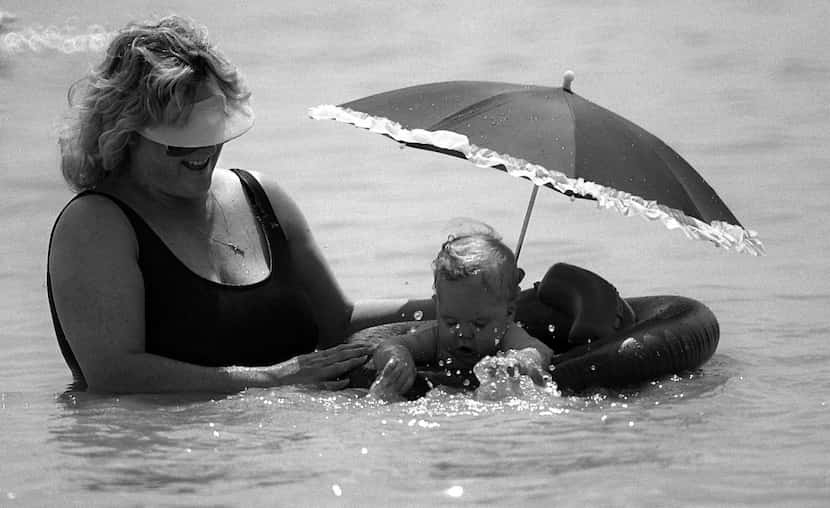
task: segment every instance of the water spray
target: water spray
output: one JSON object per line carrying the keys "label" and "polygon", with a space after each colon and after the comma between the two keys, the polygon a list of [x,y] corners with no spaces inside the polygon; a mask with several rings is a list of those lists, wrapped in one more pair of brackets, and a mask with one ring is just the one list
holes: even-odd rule
{"label": "water spray", "polygon": [[0,53],[12,54],[27,53],[41,53],[45,51],[55,51],[66,54],[103,51],[117,32],[108,31],[101,25],[90,25],[84,29],[79,30],[69,22],[63,27],[52,25],[47,26],[35,25],[18,30],[9,30],[18,17],[10,13],[0,11]]}

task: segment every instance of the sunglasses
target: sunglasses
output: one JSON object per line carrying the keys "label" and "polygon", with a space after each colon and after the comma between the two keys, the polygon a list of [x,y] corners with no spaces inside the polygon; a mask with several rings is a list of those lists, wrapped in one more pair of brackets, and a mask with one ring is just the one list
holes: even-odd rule
{"label": "sunglasses", "polygon": [[213,145],[198,147],[182,147],[165,145],[165,154],[169,157],[183,157],[191,154],[199,150],[210,148],[214,148],[219,145]]}

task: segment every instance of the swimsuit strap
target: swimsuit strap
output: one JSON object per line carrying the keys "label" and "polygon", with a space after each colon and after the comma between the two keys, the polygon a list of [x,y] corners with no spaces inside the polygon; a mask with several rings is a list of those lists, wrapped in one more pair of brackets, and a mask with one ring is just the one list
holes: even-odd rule
{"label": "swimsuit strap", "polygon": [[[290,259],[290,254],[288,246],[288,241],[265,191],[257,179],[247,171],[239,168],[233,168],[229,170],[237,175],[250,202],[256,219],[261,225],[265,233],[273,255],[276,259],[278,268],[288,266]],[[285,275],[284,270],[280,269],[279,272]]]}
{"label": "swimsuit strap", "polygon": [[235,168],[230,169],[241,181],[246,194],[250,200],[257,220],[268,228],[266,230],[270,235],[270,230],[276,228],[280,227],[266,194],[258,180],[246,170]]}

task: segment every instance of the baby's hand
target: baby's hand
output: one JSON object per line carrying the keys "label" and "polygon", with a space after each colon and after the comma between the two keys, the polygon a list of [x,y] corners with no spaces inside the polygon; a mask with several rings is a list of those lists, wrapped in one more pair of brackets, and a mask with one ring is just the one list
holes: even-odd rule
{"label": "baby's hand", "polygon": [[516,360],[520,374],[529,376],[536,385],[543,386],[546,384],[546,376],[542,364],[542,358],[539,352],[532,348],[526,348],[521,350],[512,350],[508,352],[507,356]]}
{"label": "baby's hand", "polygon": [[513,357],[498,355],[500,356],[486,356],[477,363],[474,368],[474,372],[481,383],[493,381],[504,381],[517,378],[521,373],[521,367],[519,361]]}
{"label": "baby's hand", "polygon": [[388,361],[370,388],[369,393],[371,397],[390,402],[403,401],[402,395],[408,391],[413,385],[415,377],[415,366],[409,361],[393,355]]}
{"label": "baby's hand", "polygon": [[520,380],[520,371],[519,362],[514,358],[499,354],[495,356],[486,356],[475,365],[474,372],[480,383],[476,391],[476,399],[481,400],[502,400],[508,397],[518,397],[522,395]]}

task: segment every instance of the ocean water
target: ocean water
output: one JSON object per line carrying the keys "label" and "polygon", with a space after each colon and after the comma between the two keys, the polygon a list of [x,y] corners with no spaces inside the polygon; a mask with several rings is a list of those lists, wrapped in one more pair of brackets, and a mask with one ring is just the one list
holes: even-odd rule
{"label": "ocean water", "polygon": [[[5,0],[0,6],[0,370],[0,506],[826,506],[830,500],[830,323],[830,269],[828,261],[830,82],[830,6],[827,2],[695,1],[340,2],[246,1],[129,2]],[[674,147],[708,180],[745,226],[758,231],[769,253],[763,258],[721,251],[640,219],[624,217],[551,192],[540,191],[521,259],[530,284],[557,260],[582,265],[610,279],[624,295],[680,294],[705,302],[719,318],[722,339],[714,357],[698,371],[655,381],[635,390],[569,398],[541,393],[499,402],[478,402],[470,396],[438,392],[420,401],[379,406],[355,391],[331,393],[299,388],[248,391],[230,396],[65,396],[70,377],[55,343],[45,292],[46,249],[52,221],[70,195],[59,175],[55,137],[65,105],[66,88],[99,58],[102,40],[126,21],[171,12],[189,15],[208,26],[214,40],[241,67],[253,89],[258,124],[249,134],[226,146],[220,164],[258,170],[277,177],[299,202],[343,287],[355,298],[430,295],[429,263],[453,217],[471,217],[491,223],[511,243],[519,231],[530,184],[438,154],[398,148],[392,141],[343,125],[306,119],[308,106],[337,103],[393,88],[432,81],[467,79],[559,85],[565,69],[576,73],[573,91],[642,125]]]}

